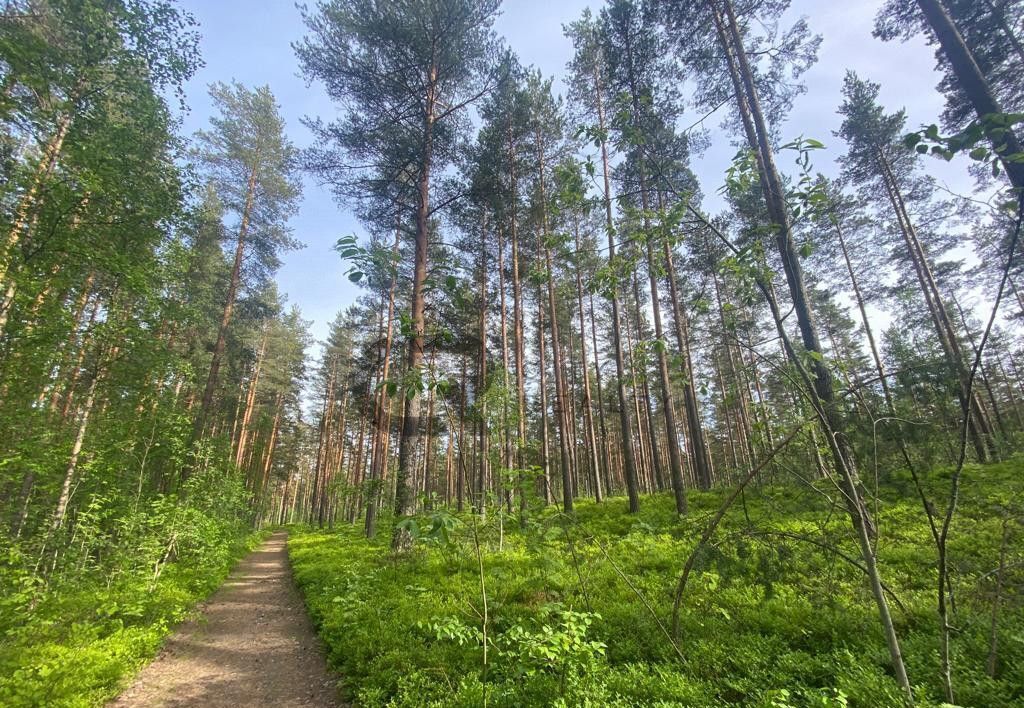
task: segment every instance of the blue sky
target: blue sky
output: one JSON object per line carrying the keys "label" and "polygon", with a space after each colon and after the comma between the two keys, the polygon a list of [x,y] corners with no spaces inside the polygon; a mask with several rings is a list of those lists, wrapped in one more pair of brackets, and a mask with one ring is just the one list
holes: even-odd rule
{"label": "blue sky", "polygon": [[[844,2],[795,0],[786,20],[806,15],[813,30],[824,37],[817,64],[805,75],[809,91],[799,99],[782,133],[788,138],[800,135],[818,138],[828,145],[828,154],[816,157],[818,168],[830,173],[829,155],[841,155],[845,147],[831,134],[840,124],[835,111],[840,102],[840,86],[847,67],[882,85],[881,101],[890,109],[907,107],[910,127],[936,121],[943,100],[935,91],[934,53],[919,39],[906,44],[881,42],[871,37],[871,24],[881,0],[848,0]],[[299,148],[309,145],[312,138],[300,121],[303,116],[334,117],[337,112],[320,87],[304,85],[291,44],[305,34],[300,14],[291,0],[180,0],[180,5],[199,19],[205,66],[186,87],[190,113],[184,117],[184,130],[189,134],[207,125],[211,110],[205,87],[211,82],[236,80],[247,85],[268,84],[279,102],[292,140]],[[286,255],[278,277],[280,288],[312,323],[313,336],[322,340],[335,313],[353,301],[358,291],[344,276],[345,268],[330,248],[341,235],[362,232],[354,217],[335,203],[328,191],[305,179],[304,199],[298,215],[290,222],[297,238],[306,244],[306,248]],[[525,64],[535,65],[547,75],[561,76],[571,53],[571,43],[562,36],[562,24],[577,18],[585,6],[599,7],[601,3],[582,0],[506,0],[496,28]],[[726,138],[712,138],[713,146],[693,163],[708,198],[706,207],[716,209],[714,193],[723,182],[723,173],[734,151]],[[962,165],[942,165],[937,176],[954,190],[969,191],[971,183]],[[713,132],[721,120],[716,116],[706,123]]]}

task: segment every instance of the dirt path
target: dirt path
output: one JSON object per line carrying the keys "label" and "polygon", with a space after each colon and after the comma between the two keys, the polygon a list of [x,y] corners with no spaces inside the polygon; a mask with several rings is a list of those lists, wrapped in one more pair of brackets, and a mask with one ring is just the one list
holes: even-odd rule
{"label": "dirt path", "polygon": [[252,708],[313,706],[333,708],[342,706],[335,688],[337,681],[328,671],[321,649],[292,578],[286,550],[286,533],[280,531],[237,565],[221,588],[201,607],[202,617],[184,624],[169,638],[158,658],[141,672],[134,682],[109,708],[175,706]]}

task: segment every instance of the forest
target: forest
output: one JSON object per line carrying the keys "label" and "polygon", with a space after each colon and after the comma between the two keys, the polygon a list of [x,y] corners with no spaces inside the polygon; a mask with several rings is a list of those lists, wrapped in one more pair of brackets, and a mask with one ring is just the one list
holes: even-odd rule
{"label": "forest", "polygon": [[[598,0],[561,28],[571,59],[559,75],[546,75],[518,55],[494,26],[520,4],[495,0],[325,0],[295,7],[305,34],[291,45],[294,69],[332,108],[302,120],[315,140],[299,145],[271,88],[224,79],[208,86],[212,115],[195,134],[182,129],[205,29],[175,0],[6,0],[0,21],[0,706],[100,706],[118,697],[246,554],[285,531],[290,568],[344,706],[1024,706],[1024,256],[1024,0],[881,0],[856,6],[875,18],[863,45],[923,41],[933,54],[943,110],[921,125],[881,98],[886,79],[839,67],[842,103],[830,106],[804,84],[824,39],[786,0]],[[324,341],[275,280],[283,261],[304,242],[292,225],[310,183],[325,189],[360,225],[318,257],[340,264],[356,299],[339,297]],[[786,120],[798,103],[839,117],[838,131],[789,135]],[[699,179],[692,164],[722,145],[734,157],[715,179]],[[964,194],[948,185],[950,171],[966,175]]]}

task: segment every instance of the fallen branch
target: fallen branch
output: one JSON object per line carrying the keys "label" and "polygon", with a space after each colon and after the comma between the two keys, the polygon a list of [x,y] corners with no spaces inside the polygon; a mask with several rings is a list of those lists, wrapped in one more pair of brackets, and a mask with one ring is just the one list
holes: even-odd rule
{"label": "fallen branch", "polygon": [[704,531],[696,546],[687,559],[677,585],[675,593],[672,614],[672,638],[679,639],[679,615],[682,599],[690,573],[699,554],[705,547],[727,511],[747,486],[768,464],[775,456],[791,442],[804,427],[805,422],[794,429],[759,462],[733,490],[729,496],[722,504]]}
{"label": "fallen branch", "polygon": [[618,576],[624,581],[631,590],[645,606],[655,621],[670,643],[678,657],[685,663],[685,657],[672,634],[667,630],[654,609],[643,594],[635,586],[618,566],[614,562],[603,545],[594,538],[593,540]]}
{"label": "fallen branch", "polygon": [[[770,530],[763,531],[748,531],[746,535],[755,536],[776,536],[811,544],[835,554],[846,562],[867,574],[867,569],[856,559],[848,555],[833,545],[803,535],[790,532]],[[886,584],[880,581],[881,587],[891,597],[898,608],[906,614],[908,611],[893,590]]]}

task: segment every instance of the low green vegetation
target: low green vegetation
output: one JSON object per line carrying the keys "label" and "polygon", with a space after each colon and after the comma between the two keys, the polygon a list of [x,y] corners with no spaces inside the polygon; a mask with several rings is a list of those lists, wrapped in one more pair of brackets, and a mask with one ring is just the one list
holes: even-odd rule
{"label": "low green vegetation", "polygon": [[[74,538],[54,538],[49,545],[63,549],[58,563],[52,550],[30,558],[15,545],[5,548],[0,561],[0,706],[97,706],[114,696],[132,674],[152,658],[171,629],[185,618],[193,607],[220,585],[235,560],[252,548],[265,535],[254,531],[242,511],[246,497],[239,480],[212,474],[194,477],[187,488],[193,495],[181,501],[176,495],[157,496],[130,513],[105,498],[95,497],[88,517],[79,516]],[[52,574],[46,566],[57,564]]]}
{"label": "low green vegetation", "polygon": [[[870,595],[835,487],[777,485],[752,490],[730,510],[698,560],[683,597],[678,639],[670,643],[672,598],[681,568],[727,491],[692,494],[690,516],[677,520],[670,494],[653,496],[637,516],[622,514],[625,499],[580,503],[574,518],[548,510],[536,512],[521,531],[517,519],[495,507],[484,520],[471,515],[427,514],[408,525],[418,538],[411,556],[397,558],[388,551],[388,532],[367,541],[356,526],[316,531],[293,530],[289,545],[296,576],[333,662],[356,706],[902,706]],[[956,605],[953,666],[959,705],[1008,706],[1024,703],[1024,630],[1021,525],[1022,460],[965,469],[961,506],[949,542]],[[935,550],[910,478],[895,478],[880,489],[878,553],[918,705],[940,705]],[[987,675],[993,607],[998,603],[996,676]],[[932,494],[948,488],[948,469],[926,480]],[[1004,549],[1004,573],[997,572]]]}
{"label": "low green vegetation", "polygon": [[[1024,0],[900,0],[851,4],[838,27],[830,4],[784,0],[601,0],[534,7],[500,0],[328,0],[272,3],[274,26],[220,21],[252,10],[243,0],[5,0],[0,6],[0,706],[98,705],[112,695],[265,526],[293,524],[296,573],[352,699],[362,706],[483,705],[1024,706],[1024,505],[1020,480],[1024,446]],[[249,684],[220,652],[209,663],[239,680],[215,687],[218,703],[246,706]],[[256,85],[199,81],[230,77],[240,65]],[[337,201],[337,219],[323,210],[325,193]],[[303,205],[303,184],[325,189]],[[304,685],[278,666],[279,682]]]}

